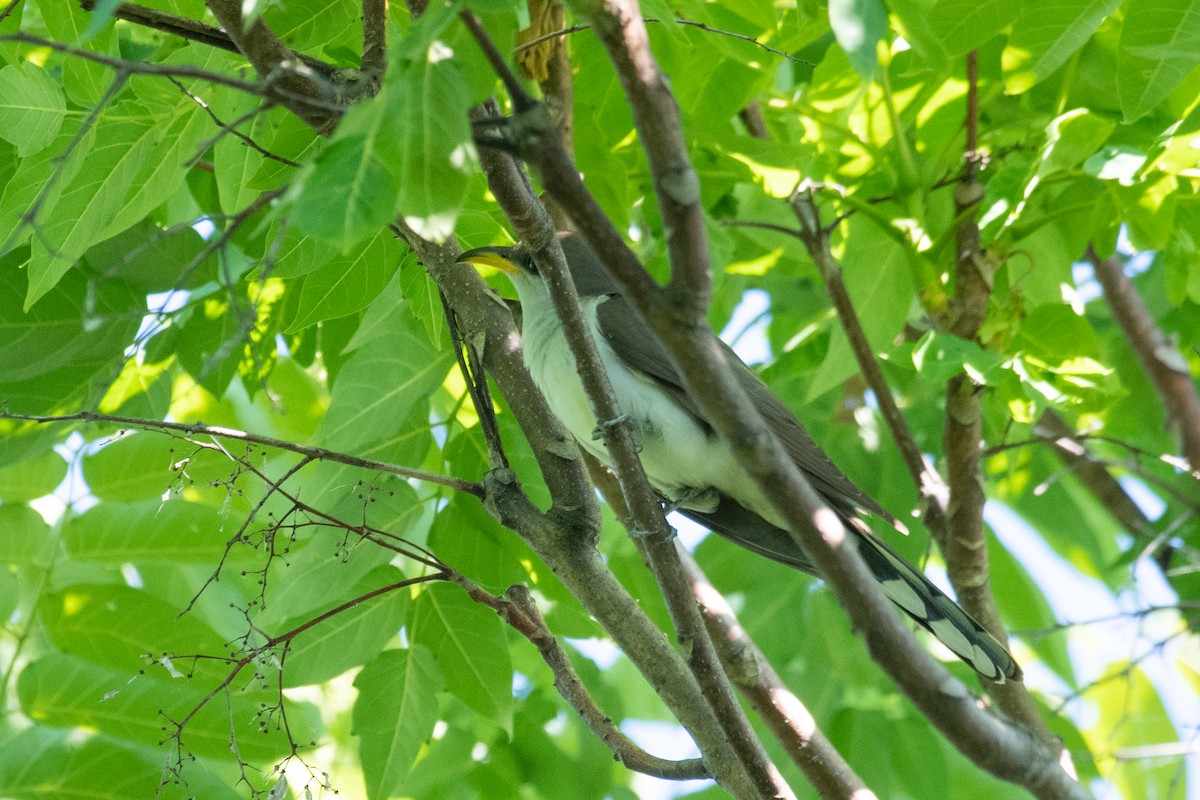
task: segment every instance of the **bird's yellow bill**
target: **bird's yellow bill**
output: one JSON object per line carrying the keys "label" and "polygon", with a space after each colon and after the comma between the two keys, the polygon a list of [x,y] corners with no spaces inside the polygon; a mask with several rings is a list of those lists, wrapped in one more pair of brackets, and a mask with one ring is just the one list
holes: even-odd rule
{"label": "bird's yellow bill", "polygon": [[506,254],[509,248],[491,247],[483,247],[464,252],[458,257],[457,262],[470,264],[474,266],[487,266],[496,268],[510,275],[519,273],[520,269],[510,260]]}

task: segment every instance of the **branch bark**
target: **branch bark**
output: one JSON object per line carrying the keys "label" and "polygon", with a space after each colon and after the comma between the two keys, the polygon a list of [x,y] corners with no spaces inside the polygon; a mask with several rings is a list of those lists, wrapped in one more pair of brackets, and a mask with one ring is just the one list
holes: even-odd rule
{"label": "branch bark", "polygon": [[236,0],[206,0],[206,4],[237,48],[250,62],[261,80],[265,82],[267,95],[284,105],[318,132],[327,134],[332,131],[341,115],[337,108],[337,99],[313,69],[297,58],[260,17],[247,28],[243,21],[241,3]]}
{"label": "branch bark", "polygon": [[1090,245],[1086,257],[1093,267],[1097,278],[1104,290],[1104,296],[1130,344],[1157,391],[1169,418],[1181,437],[1182,453],[1189,463],[1189,472],[1200,479],[1200,400],[1187,361],[1158,326],[1142,298],[1124,272],[1124,264],[1115,256],[1101,259]]}
{"label": "branch bark", "polygon": [[[1006,647],[1009,641],[990,584],[990,571],[983,515],[986,498],[982,468],[982,423],[981,390],[964,371],[952,378],[947,387],[943,443],[950,492],[943,526],[930,528],[945,560],[949,578],[962,607]],[[954,291],[945,323],[950,332],[966,340],[975,340],[986,318],[995,269],[982,250],[976,209],[984,194],[978,175],[978,116],[977,53],[973,50],[967,57],[968,90],[965,129],[964,172],[954,191],[956,213]],[[1063,753],[1060,740],[1051,732],[1023,684],[1010,682],[987,687],[1002,711],[1028,728],[1053,754]]]}
{"label": "branch bark", "polygon": [[[559,201],[676,359],[690,390],[704,403],[706,413],[791,528],[791,532],[820,571],[865,638],[873,656],[940,730],[976,763],[1000,777],[1024,785],[1041,798],[1084,798],[1088,794],[1059,767],[1056,756],[1026,732],[980,709],[967,690],[918,645],[872,579],[857,553],[844,546],[846,532],[782,451],[749,404],[742,390],[722,364],[722,351],[693,303],[665,303],[667,293],[649,280],[639,262],[601,212],[561,148],[554,146],[553,130],[543,109],[518,103],[515,127],[521,156],[538,166],[543,184]],[[672,237],[673,275],[696,275],[696,262],[679,265],[676,251],[691,252],[680,236]],[[654,172],[656,183],[674,178],[678,171]],[[664,149],[687,154],[677,138]],[[646,143],[654,134],[640,129],[640,139]],[[688,291],[686,279],[677,285]]]}

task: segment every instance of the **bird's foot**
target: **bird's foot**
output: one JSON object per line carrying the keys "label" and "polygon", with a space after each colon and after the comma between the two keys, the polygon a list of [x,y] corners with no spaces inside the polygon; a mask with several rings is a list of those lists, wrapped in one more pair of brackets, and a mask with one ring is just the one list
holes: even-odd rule
{"label": "bird's foot", "polygon": [[672,492],[663,513],[669,513],[682,509],[686,509],[702,513],[710,513],[715,512],[720,503],[720,493],[713,487],[684,487]]}
{"label": "bird's foot", "polygon": [[615,418],[599,422],[593,431],[591,435],[592,440],[597,441],[607,438],[614,429],[621,424],[630,421],[631,417],[627,414],[621,414]]}
{"label": "bird's foot", "polygon": [[631,538],[652,540],[658,542],[667,542],[677,538],[677,532],[674,527],[668,526],[666,532],[637,530],[631,530],[630,533]]}

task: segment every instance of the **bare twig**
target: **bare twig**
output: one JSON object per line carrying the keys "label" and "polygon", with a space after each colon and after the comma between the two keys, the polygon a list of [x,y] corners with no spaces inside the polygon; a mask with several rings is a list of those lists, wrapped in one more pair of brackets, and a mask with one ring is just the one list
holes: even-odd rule
{"label": "bare twig", "polygon": [[810,189],[802,188],[790,198],[790,204],[801,226],[798,236],[804,244],[823,279],[862,374],[875,395],[879,408],[913,481],[926,504],[926,524],[933,530],[943,531],[950,492],[940,474],[925,460],[884,376],[849,296],[840,268],[833,256],[830,246],[828,229],[821,225],[819,211]]}
{"label": "bare twig", "polygon": [[733,610],[719,592],[714,588],[690,554],[683,552],[681,556],[691,579],[694,592],[712,636],[717,643],[724,668],[741,692],[821,797],[830,800],[873,800],[876,796],[834,747],[800,699],[788,688],[742,627]]}
{"label": "bare twig", "polygon": [[381,81],[387,66],[387,0],[362,0],[363,48],[361,59],[362,70],[364,74],[377,83]]}
{"label": "bare twig", "polygon": [[462,586],[473,599],[491,608],[506,622],[525,637],[535,646],[554,676],[554,684],[560,694],[576,711],[588,727],[613,753],[614,758],[631,770],[668,780],[691,780],[711,777],[702,759],[667,760],[651,755],[628,738],[600,708],[587,690],[566,654],[546,624],[527,588],[520,585],[511,586],[503,599],[490,594],[469,580],[456,575],[450,579]]}
{"label": "bare twig", "polygon": [[68,414],[46,416],[16,414],[0,410],[0,418],[44,424],[71,422],[83,422],[104,423],[141,429],[172,431],[189,436],[207,436],[231,439],[297,453],[312,459],[330,461],[369,470],[377,471],[439,485],[479,497],[484,496],[480,484],[453,477],[346,454],[320,447],[309,446],[229,428],[192,423],[178,423],[166,421],[134,418],[84,411]]}
{"label": "bare twig", "polygon": [[22,33],[0,34],[0,42],[12,42],[47,48],[67,55],[107,66],[121,73],[167,76],[181,78],[194,78],[235,89],[256,96],[264,96],[264,90],[262,86],[208,70],[184,65],[171,65],[147,63],[116,58],[69,46],[53,40]]}
{"label": "bare twig", "polygon": [[1124,272],[1124,265],[1118,257],[1101,258],[1089,245],[1086,257],[1093,267],[1097,278],[1104,290],[1105,299],[1147,374],[1153,383],[1170,420],[1181,436],[1182,454],[1189,463],[1189,473],[1200,479],[1200,399],[1187,361],[1158,325],[1140,295]]}
{"label": "bare twig", "polygon": [[[740,40],[753,44],[764,51],[781,57],[791,62],[813,66],[812,62],[799,58],[792,54],[770,46],[751,36],[727,30],[716,28],[701,22],[681,18],[677,18],[672,21],[677,24],[694,28],[707,32]],[[551,32],[523,43],[515,48],[514,52],[519,53],[548,40],[565,37],[592,28],[591,24],[578,24]],[[643,21],[647,23],[663,23],[659,18],[651,17],[643,17]]]}

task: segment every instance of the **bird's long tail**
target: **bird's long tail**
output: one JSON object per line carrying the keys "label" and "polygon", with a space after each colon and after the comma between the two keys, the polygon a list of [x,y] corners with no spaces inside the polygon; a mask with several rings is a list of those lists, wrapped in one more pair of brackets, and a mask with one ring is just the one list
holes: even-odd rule
{"label": "bird's long tail", "polygon": [[[864,560],[888,598],[984,678],[998,683],[1022,679],[1022,670],[1007,649],[925,576],[882,541],[869,532],[860,520],[847,517],[844,521]],[[735,543],[777,561],[812,574],[817,572],[788,533],[724,496],[715,510],[706,513],[682,508],[678,511]]]}

